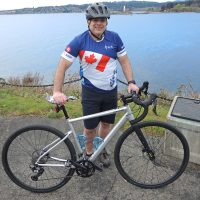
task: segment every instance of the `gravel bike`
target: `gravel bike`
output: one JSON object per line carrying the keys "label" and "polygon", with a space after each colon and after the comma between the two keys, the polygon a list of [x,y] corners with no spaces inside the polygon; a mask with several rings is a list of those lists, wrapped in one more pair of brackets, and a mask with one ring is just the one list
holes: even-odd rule
{"label": "gravel bike", "polygon": [[[96,164],[95,161],[116,133],[117,133],[127,120],[130,122],[130,127],[122,133],[115,144],[114,155],[114,161],[117,169],[123,178],[128,182],[139,187],[150,189],[159,188],[168,185],[177,179],[185,170],[189,160],[189,147],[187,141],[182,133],[176,128],[166,122],[152,121],[142,121],[148,113],[148,107],[156,102],[157,94],[148,94],[148,82],[144,82],[140,90],[139,94],[133,94],[121,95],[121,99],[123,106],[110,110],[86,116],[70,119],[67,110],[64,105],[56,104],[57,112],[62,110],[69,129],[65,134],[55,128],[47,125],[34,125],[25,127],[13,133],[7,140],[4,145],[2,153],[2,161],[5,172],[14,183],[23,188],[32,192],[42,193],[54,191],[67,183],[72,177],[75,172],[79,176],[84,178],[92,176],[96,170],[102,171],[102,167]],[[118,113],[119,112],[124,113],[103,141],[100,144],[90,158],[86,157],[77,137],[73,124],[78,121],[110,114]],[[132,111],[130,103],[136,106],[139,113],[136,117]],[[48,99],[53,104],[52,99]]]}

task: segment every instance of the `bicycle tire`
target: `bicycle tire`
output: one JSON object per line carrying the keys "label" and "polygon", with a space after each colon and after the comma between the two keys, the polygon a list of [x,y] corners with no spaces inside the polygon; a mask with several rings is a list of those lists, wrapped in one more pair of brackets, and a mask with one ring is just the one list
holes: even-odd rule
{"label": "bicycle tire", "polygon": [[[2,159],[3,167],[6,173],[11,180],[20,187],[35,193],[44,193],[51,192],[58,189],[64,185],[70,180],[76,170],[71,168],[68,169],[63,167],[64,169],[52,167],[42,167],[43,174],[39,176],[37,181],[32,180],[31,176],[33,176],[33,170],[30,168],[39,156],[42,148],[56,139],[62,139],[65,135],[61,132],[53,127],[40,125],[33,125],[18,130],[11,135],[6,141],[3,147],[2,155]],[[76,161],[76,153],[73,145],[67,137],[64,142],[59,145],[48,153],[53,155],[50,156],[62,156],[63,159],[68,159]],[[43,159],[44,164],[45,163],[54,161],[50,159]]]}
{"label": "bicycle tire", "polygon": [[[119,172],[124,179],[128,182],[139,187],[149,189],[161,188],[175,181],[185,170],[187,166],[189,159],[189,147],[187,141],[180,131],[174,127],[168,124],[163,122],[153,121],[147,122],[141,122],[136,125],[132,126],[123,133],[118,140],[115,147],[114,155],[114,159],[116,167]],[[155,159],[151,160],[147,153],[144,151],[144,147],[135,132],[139,128],[142,132],[150,148],[154,152]]]}

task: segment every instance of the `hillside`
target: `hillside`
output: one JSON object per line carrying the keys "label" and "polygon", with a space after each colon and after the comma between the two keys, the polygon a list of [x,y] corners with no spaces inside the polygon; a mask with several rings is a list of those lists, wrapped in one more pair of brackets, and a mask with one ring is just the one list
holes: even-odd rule
{"label": "hillside", "polygon": [[[155,12],[200,12],[200,0],[186,0],[188,1],[180,0],[176,0],[178,1],[161,3],[156,2],[140,1],[132,1],[108,2],[104,2],[104,4],[108,6],[111,11],[112,14],[132,14],[132,12],[142,11]],[[12,10],[0,11],[0,15],[11,14],[35,14],[56,13],[78,13],[85,12],[85,10],[88,6],[90,4],[84,4],[82,5],[70,5],[56,6],[52,6],[32,8],[27,8]],[[126,8],[126,10],[124,13],[124,8]]]}
{"label": "hillside", "polygon": [[[32,8],[28,8],[18,9],[14,10],[0,11],[0,14],[31,14],[50,13],[72,13],[76,12],[76,13],[80,12],[84,12],[87,7],[90,4],[84,4],[82,5],[73,5],[53,6],[44,7]],[[115,11],[122,12],[125,5],[127,11],[133,11],[139,9],[156,8],[160,8],[161,6],[161,4],[156,2],[138,1],[132,1],[126,2],[122,1],[120,2],[104,2],[104,4],[108,6],[110,8],[111,12],[117,12]]]}
{"label": "hillside", "polygon": [[159,11],[164,12],[200,12],[200,0],[190,0],[186,1],[181,1],[171,2],[167,2],[161,6],[161,10]]}

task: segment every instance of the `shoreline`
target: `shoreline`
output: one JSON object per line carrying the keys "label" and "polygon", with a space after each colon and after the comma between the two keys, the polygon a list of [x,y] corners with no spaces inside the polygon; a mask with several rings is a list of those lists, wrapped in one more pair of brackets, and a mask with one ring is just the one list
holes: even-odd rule
{"label": "shoreline", "polygon": [[[138,10],[134,11],[125,11],[127,12],[119,11],[111,11],[111,15],[125,15],[142,14],[172,14],[177,13],[175,14],[184,13],[196,13],[200,14],[200,11],[163,11],[165,12],[161,11],[157,11],[145,10]],[[84,15],[84,12],[57,12],[39,13],[29,12],[31,13],[16,13],[16,12],[12,10],[13,11],[1,11],[0,9],[0,15],[37,15],[46,14],[44,15],[49,14],[79,14],[83,13]]]}

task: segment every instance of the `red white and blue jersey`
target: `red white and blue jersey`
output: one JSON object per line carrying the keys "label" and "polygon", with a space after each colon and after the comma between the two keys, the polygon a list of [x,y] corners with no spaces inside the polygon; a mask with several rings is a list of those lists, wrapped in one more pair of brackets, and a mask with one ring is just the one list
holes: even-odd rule
{"label": "red white and blue jersey", "polygon": [[95,90],[100,92],[109,91],[115,89],[117,82],[117,58],[126,54],[126,50],[125,49],[122,41],[118,34],[114,32],[106,30],[103,37],[101,41],[95,41],[90,34],[88,30],[76,37],[69,43],[64,51],[61,56],[71,62],[74,62],[75,58],[79,56],[80,66],[80,75],[83,79],[82,80],[82,84],[87,87]]}

